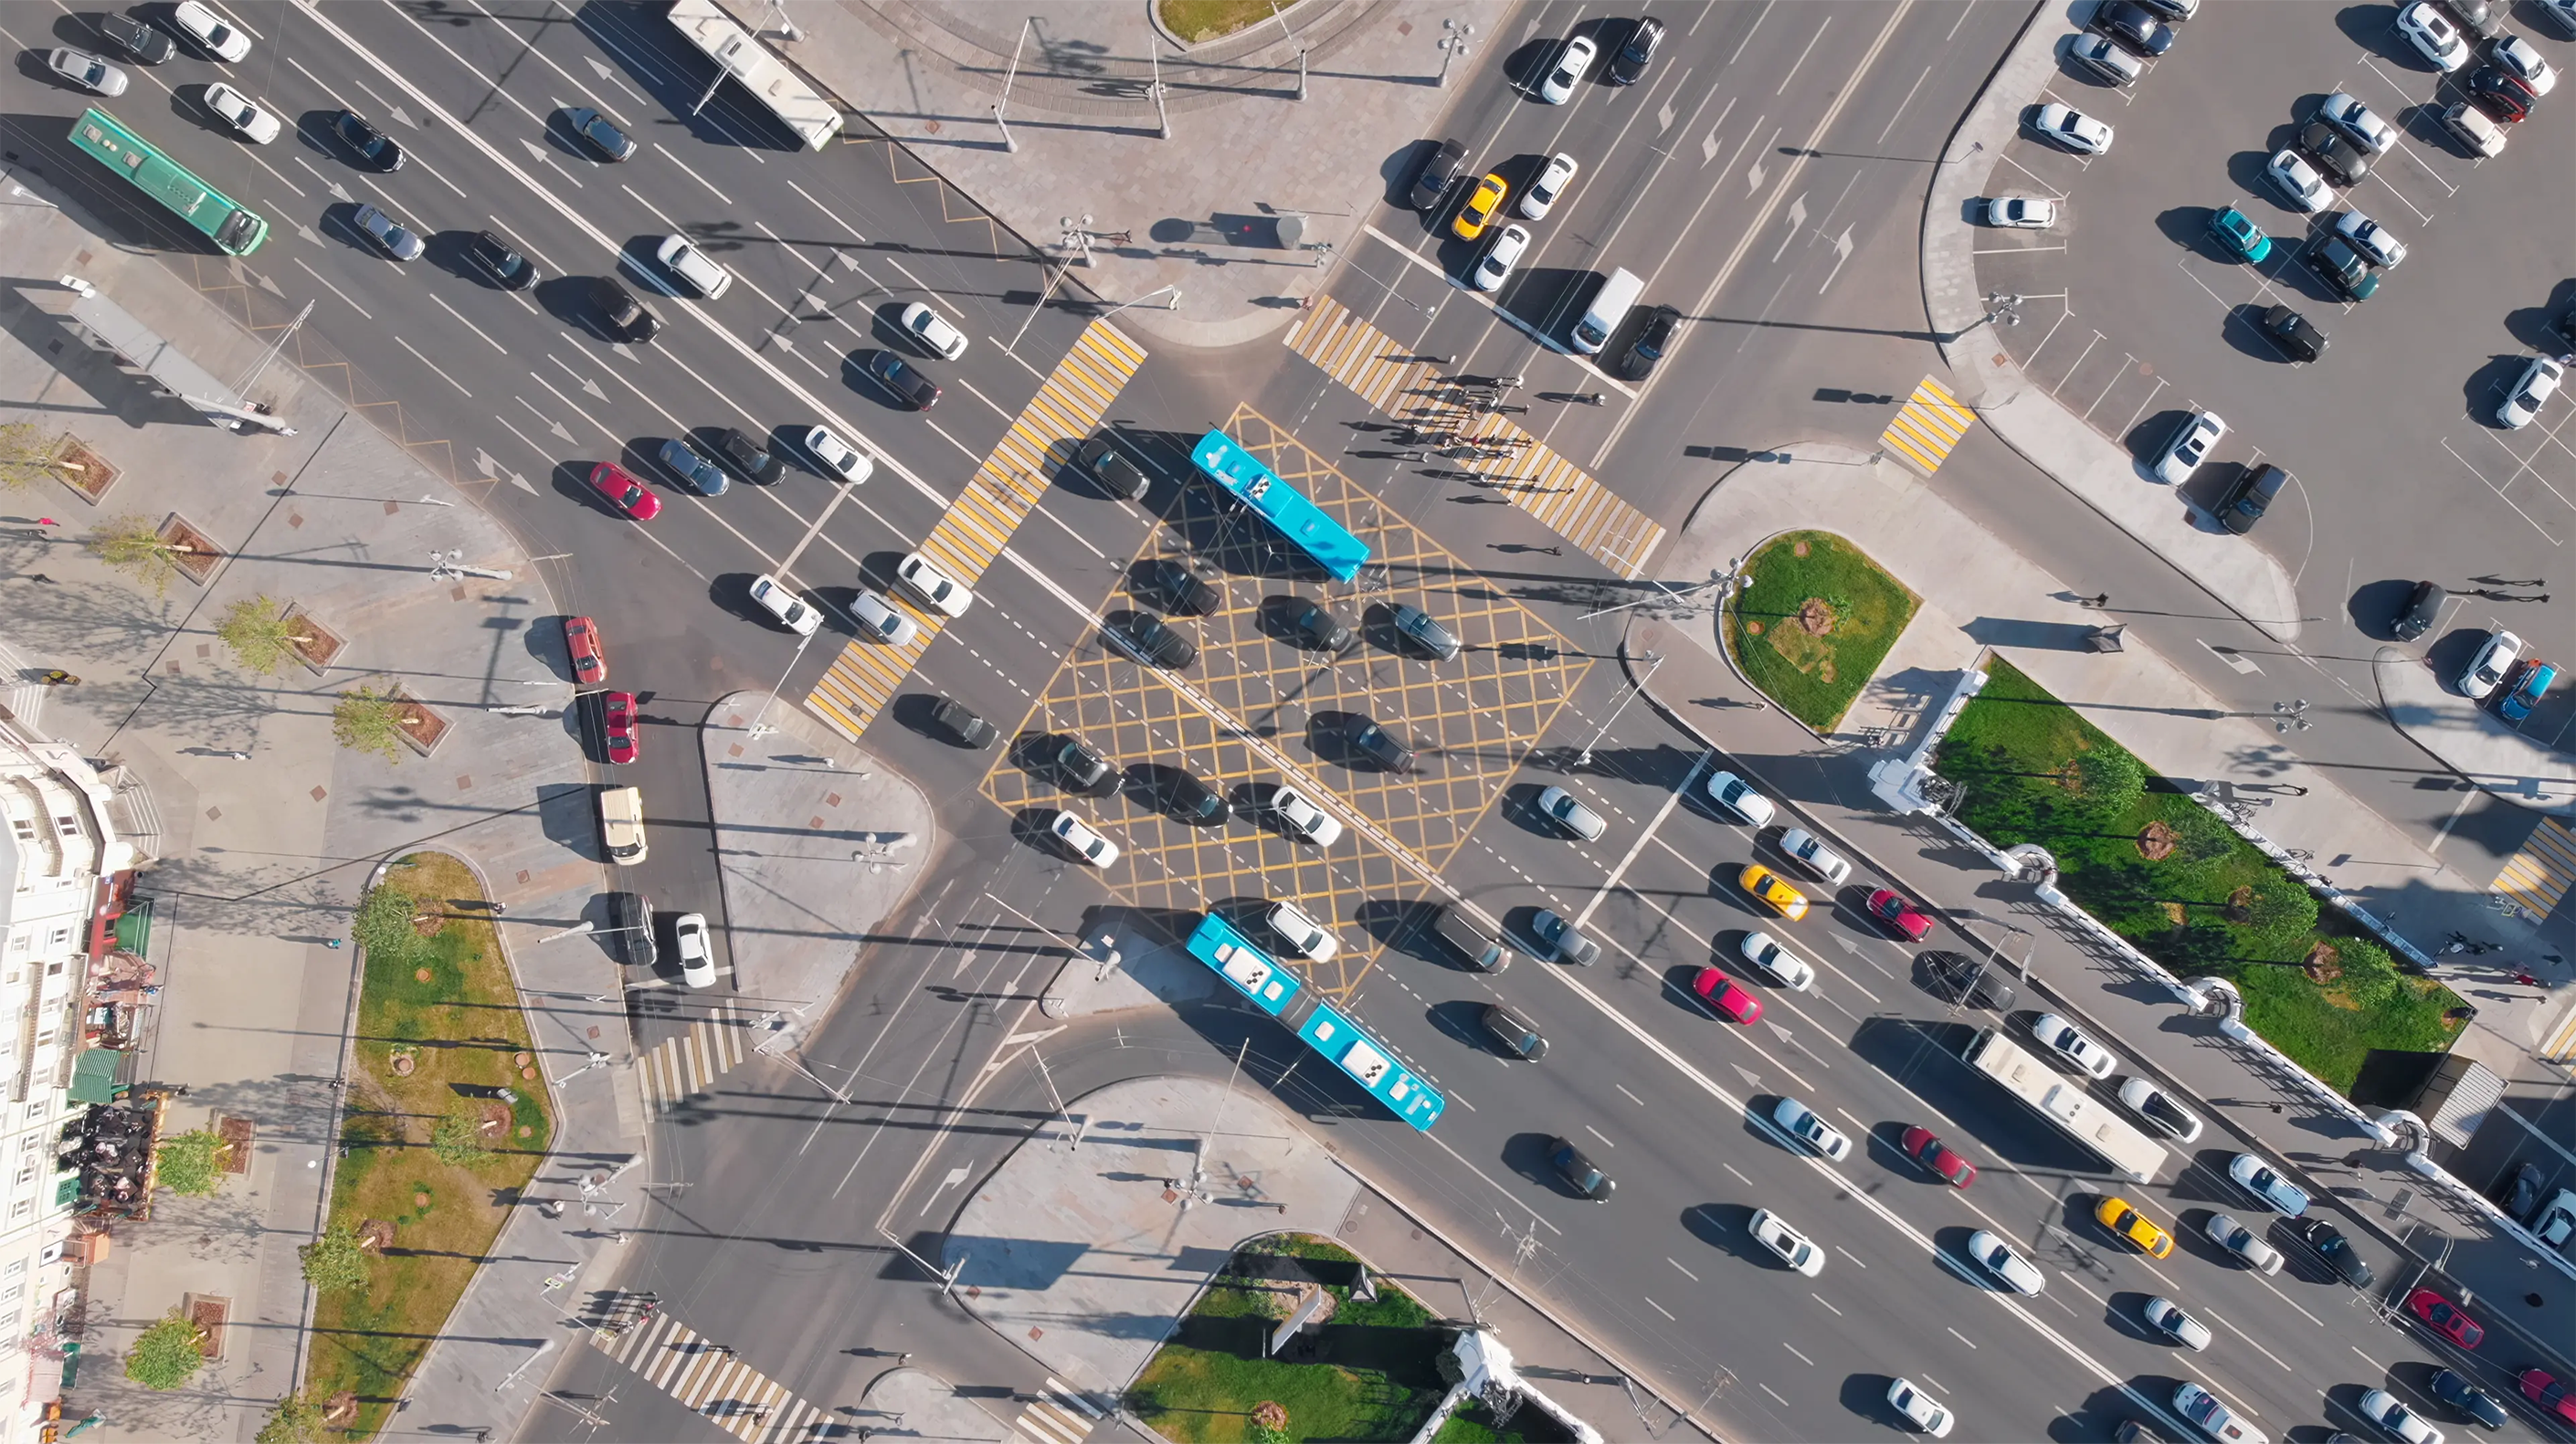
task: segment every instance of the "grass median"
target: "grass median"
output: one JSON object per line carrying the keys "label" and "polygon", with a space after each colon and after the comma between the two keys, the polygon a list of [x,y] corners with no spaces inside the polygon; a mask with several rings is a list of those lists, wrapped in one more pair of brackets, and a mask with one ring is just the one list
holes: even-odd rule
{"label": "grass median", "polygon": [[1846,540],[1822,530],[1780,535],[1756,551],[1743,565],[1750,584],[1725,607],[1726,642],[1745,675],[1770,698],[1818,733],[1832,733],[1918,609],[1919,598]]}

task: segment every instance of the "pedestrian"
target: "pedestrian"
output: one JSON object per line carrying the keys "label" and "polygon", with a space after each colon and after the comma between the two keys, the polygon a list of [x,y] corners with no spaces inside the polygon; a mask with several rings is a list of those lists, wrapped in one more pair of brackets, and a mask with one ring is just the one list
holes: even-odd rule
{"label": "pedestrian", "polygon": [[2106,609],[2110,598],[2109,593],[2102,593],[2094,596],[2082,599],[2082,605],[2096,609]]}
{"label": "pedestrian", "polygon": [[40,573],[32,573],[27,575],[27,580],[38,583],[47,584],[59,584],[48,575]]}
{"label": "pedestrian", "polygon": [[35,524],[40,527],[53,527],[61,525],[57,520],[49,517],[39,517]]}
{"label": "pedestrian", "polygon": [[492,916],[498,917],[506,914],[506,906],[502,901],[494,900],[490,906],[490,912]]}
{"label": "pedestrian", "polygon": [[325,946],[333,950],[340,950],[343,946],[343,940],[339,938],[336,937],[325,940]]}
{"label": "pedestrian", "polygon": [[2514,980],[2520,985],[2537,988],[2543,986],[2540,980],[2527,970],[2516,972]]}

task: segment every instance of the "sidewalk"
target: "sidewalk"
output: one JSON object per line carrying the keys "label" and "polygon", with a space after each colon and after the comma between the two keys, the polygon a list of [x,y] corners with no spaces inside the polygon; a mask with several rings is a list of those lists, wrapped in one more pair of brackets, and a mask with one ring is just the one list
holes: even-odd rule
{"label": "sidewalk", "polygon": [[[188,1086],[172,1127],[237,1116],[257,1128],[249,1172],[206,1201],[160,1196],[151,1223],[126,1227],[91,1279],[89,1363],[77,1390],[107,1415],[100,1438],[248,1437],[299,1375],[307,1300],[294,1250],[319,1227],[327,1187],[357,953],[329,947],[379,860],[427,845],[458,853],[511,910],[503,931],[548,1078],[574,1073],[594,1048],[624,1061],[623,1008],[562,1001],[619,993],[617,970],[596,947],[534,947],[536,936],[586,916],[601,885],[588,814],[588,771],[559,708],[570,698],[556,608],[510,534],[291,367],[270,366],[259,387],[299,436],[234,436],[139,388],[132,374],[72,342],[59,319],[71,292],[24,280],[0,294],[14,346],[0,348],[0,409],[73,430],[123,471],[98,506],[51,480],[9,499],[62,521],[45,539],[0,542],[0,596],[19,655],[84,677],[45,700],[45,728],[144,777],[161,823],[136,891],[159,900],[152,949],[167,986],[133,1075]],[[529,1396],[496,1397],[492,1383],[522,1361],[556,1313],[539,1281],[598,1255],[602,1236],[575,1206],[558,1222],[525,1208],[508,1227],[410,1392],[408,1422],[507,1431]],[[18,277],[83,276],[216,375],[244,375],[267,349],[156,261],[107,244],[51,205],[0,206],[0,244]],[[557,1150],[522,1203],[575,1196],[581,1168],[641,1148],[640,1111],[613,1096],[632,1082],[623,1069],[575,1075],[554,1090]],[[175,510],[229,556],[203,586],[178,578],[163,597],[97,562],[78,543],[99,521],[134,512],[156,523]],[[191,1292],[230,1300],[224,1350],[185,1390],[157,1396],[125,1383],[117,1357],[135,1332]],[[288,601],[345,642],[328,667],[256,679],[210,633],[228,603],[256,594]],[[329,707],[341,689],[396,680],[449,724],[427,758],[405,750],[398,765],[334,746]],[[435,549],[516,580],[432,579],[425,557]],[[497,706],[547,704],[542,717],[500,716]]]}
{"label": "sidewalk", "polygon": [[1980,193],[2051,74],[2070,30],[2062,6],[2042,4],[1948,143],[1933,177],[1924,216],[1921,264],[1928,321],[1950,370],[1956,396],[1979,413],[2005,444],[2249,622],[2284,643],[2295,641],[2303,626],[2296,588],[2289,574],[2267,551],[2203,523],[2170,487],[2154,481],[2131,456],[2026,376],[1986,325],[1987,303],[1975,269],[1976,229],[1960,219],[1965,204]]}
{"label": "sidewalk", "polygon": [[[864,125],[837,152],[846,164],[890,164],[911,179],[924,161],[960,193],[946,202],[957,215],[981,207],[1050,260],[1074,255],[1059,244],[1067,220],[1092,234],[1092,262],[1066,278],[1115,305],[1179,286],[1180,309],[1163,309],[1164,297],[1122,312],[1119,324],[1164,343],[1220,349],[1287,327],[1301,298],[1319,293],[1332,255],[1285,243],[1278,223],[1291,212],[1305,216],[1304,242],[1351,255],[1363,222],[1481,59],[1508,32],[1511,6],[1440,7],[1423,0],[1307,0],[1259,27],[1187,50],[1134,0],[1061,0],[1035,12],[946,0],[857,0],[857,4],[794,6],[801,39],[761,38],[911,152],[874,145]],[[1473,23],[1476,33],[1445,90],[1439,44],[1451,22]],[[977,218],[958,235],[978,251],[1017,251]],[[1164,141],[1150,87],[1159,74],[1173,138]],[[747,25],[763,21],[758,0],[730,0]],[[993,119],[1008,84],[1007,126],[1016,154]],[[1307,99],[1298,99],[1300,47],[1306,55]],[[1013,22],[1036,15],[1025,42]]]}

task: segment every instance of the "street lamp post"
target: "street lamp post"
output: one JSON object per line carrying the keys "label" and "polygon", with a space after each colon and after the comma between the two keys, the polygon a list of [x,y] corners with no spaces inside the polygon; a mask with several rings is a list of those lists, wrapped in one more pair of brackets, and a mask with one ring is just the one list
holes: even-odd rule
{"label": "street lamp post", "polygon": [[1453,19],[1442,21],[1443,30],[1454,33],[1444,36],[1437,42],[1442,51],[1442,63],[1437,82],[1438,87],[1445,89],[1448,82],[1451,60],[1469,55],[1471,47],[1467,42],[1476,29],[1472,23],[1463,25]]}
{"label": "street lamp post", "polygon": [[1016,70],[1033,22],[1033,17],[1026,17],[1024,21],[1023,33],[1015,45],[1014,55],[1006,77],[1005,87],[1000,100],[993,107],[994,120],[1001,132],[1006,152],[1017,153],[1017,144],[1008,129],[1004,113],[1016,76]]}
{"label": "street lamp post", "polygon": [[[766,712],[776,699],[777,689],[773,687],[754,721],[746,730],[746,739],[756,739],[774,733],[777,729],[766,726],[764,721]],[[809,633],[802,637],[778,683],[778,687],[783,688],[787,677],[801,659],[802,654],[817,633]]]}
{"label": "street lamp post", "polygon": [[1177,309],[1181,298],[1181,289],[1176,284],[1165,286],[1112,307],[1102,313],[1097,319],[1105,319],[1119,311],[1168,292],[1172,298],[1164,309]]}
{"label": "street lamp post", "polygon": [[2274,725],[2277,734],[2309,730],[2315,725],[2305,716],[2311,703],[2305,698],[2298,698],[2288,702],[2275,702],[2272,707],[2276,717]]}
{"label": "street lamp post", "polygon": [[1159,138],[1167,140],[1173,137],[1165,102],[1166,88],[1159,78],[1159,37],[1149,37],[1152,77],[1150,91],[1157,107],[1159,128]]}

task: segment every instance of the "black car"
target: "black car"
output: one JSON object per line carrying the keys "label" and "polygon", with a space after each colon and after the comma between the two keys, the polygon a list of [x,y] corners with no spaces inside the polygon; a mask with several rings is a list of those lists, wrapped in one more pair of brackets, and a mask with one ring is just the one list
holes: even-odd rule
{"label": "black car", "polygon": [[631,157],[637,149],[636,143],[615,124],[597,110],[589,107],[576,107],[563,112],[569,128],[608,161],[623,161]]}
{"label": "black car", "polygon": [[1921,954],[1919,960],[1936,986],[1955,1001],[1997,1011],[2011,1010],[2017,994],[2001,965],[1980,961],[1954,951],[1934,950]]}
{"label": "black car", "polygon": [[1461,652],[1462,644],[1449,629],[1420,609],[1409,604],[1399,604],[1392,609],[1392,625],[1399,636],[1442,661],[1455,661]]}
{"label": "black car", "polygon": [[1206,616],[1215,613],[1225,601],[1223,591],[1202,577],[1186,562],[1172,558],[1161,558],[1143,565],[1140,578],[1146,589],[1165,600],[1170,611],[1177,615]]}
{"label": "black car", "polygon": [[1212,787],[1184,769],[1166,765],[1157,769],[1152,790],[1156,804],[1175,819],[1194,826],[1217,826],[1231,817],[1231,808],[1225,797]]}
{"label": "black car", "polygon": [[610,894],[611,926],[618,936],[622,953],[628,963],[640,966],[651,966],[657,961],[658,952],[654,931],[654,913],[648,897],[641,893],[620,891]]}
{"label": "black car", "polygon": [[1153,614],[1139,610],[1125,613],[1121,620],[1112,624],[1113,633],[1138,657],[1154,666],[1169,669],[1185,669],[1195,662],[1198,652],[1197,646],[1188,636]]}
{"label": "black car", "polygon": [[2243,472],[2219,505],[2218,515],[2229,532],[2239,535],[2248,534],[2288,482],[2289,474],[2276,465],[2266,465]]}
{"label": "black car", "polygon": [[1635,22],[1620,49],[1615,53],[1606,69],[1605,77],[1611,85],[1625,86],[1635,83],[1645,73],[1666,33],[1666,27],[1660,19],[1650,16]]}
{"label": "black car", "polygon": [[2448,600],[2446,590],[2435,582],[2423,581],[2417,583],[2407,602],[2392,624],[2393,635],[2400,640],[2411,641],[2419,638],[2437,622]]}
{"label": "black car", "polygon": [[933,708],[932,720],[966,747],[980,749],[991,744],[999,731],[994,725],[963,704],[947,697],[939,697]]}
{"label": "black car", "polygon": [[1113,495],[1131,501],[1140,500],[1147,490],[1148,480],[1141,470],[1105,437],[1094,437],[1084,443],[1077,453],[1076,464]]}
{"label": "black car", "polygon": [[1500,1004],[1487,1004],[1481,1013],[1481,1022],[1487,1033],[1501,1050],[1515,1058],[1534,1061],[1544,1056],[1548,1043],[1537,1027],[1519,1014]]}
{"label": "black car", "polygon": [[2360,301],[2368,299],[2377,289],[2378,277],[2372,273],[2363,257],[2340,236],[2332,236],[2303,254],[2303,260],[2328,286],[2346,299]]}
{"label": "black car", "polygon": [[2480,66],[2469,76],[2466,88],[2477,105],[2499,123],[2514,124],[2527,118],[2537,97],[2532,87],[2520,77],[2493,65]]}
{"label": "black car", "polygon": [[647,341],[659,331],[660,319],[616,281],[605,276],[591,279],[588,290],[591,302],[600,312],[608,330],[617,339],[624,341]]}
{"label": "black car", "polygon": [[1286,612],[1288,625],[1303,647],[1335,655],[1345,652],[1357,638],[1356,631],[1345,618],[1323,603],[1309,599],[1296,599]]}
{"label": "black car", "polygon": [[2516,1221],[2529,1221],[2540,1205],[2547,1172],[2536,1160],[2526,1159],[2520,1163],[2499,1189],[2497,1200],[2499,1207]]}
{"label": "black car", "polygon": [[1570,1141],[1560,1136],[1548,1139],[1548,1161],[1561,1179],[1581,1196],[1596,1201],[1605,1201],[1615,1188],[1615,1182]]}
{"label": "black car", "polygon": [[2261,330],[2295,360],[2313,363],[2320,359],[2327,348],[2329,338],[2303,315],[2286,304],[2275,304],[2262,314]]}
{"label": "black car", "polygon": [[1637,381],[1645,379],[1669,349],[1681,319],[1681,312],[1669,305],[1658,305],[1650,314],[1619,363],[1619,373],[1624,380]]}
{"label": "black car", "polygon": [[2489,1430],[2502,1429],[2508,1421],[2506,1413],[2495,1399],[2454,1371],[2446,1368],[2434,1375],[2429,1384],[2430,1391],[2444,1402]]}
{"label": "black car", "polygon": [[1053,760],[1058,776],[1074,791],[1087,793],[1099,787],[1111,774],[1111,765],[1106,755],[1079,738],[1067,737],[1055,751]]}
{"label": "black car", "polygon": [[1464,143],[1454,139],[1446,139],[1441,142],[1418,175],[1410,193],[1410,203],[1417,211],[1430,211],[1438,206],[1461,171],[1466,153]]}
{"label": "black car", "polygon": [[2505,18],[2509,5],[2496,3],[2492,0],[2445,0],[2445,8],[2458,19],[2465,31],[2481,40],[2494,40],[2505,34]]}
{"label": "black car", "polygon": [[889,351],[877,351],[870,354],[865,364],[868,374],[915,409],[929,409],[939,398],[941,389],[920,371],[902,358]]}
{"label": "black car", "polygon": [[1469,967],[1485,972],[1499,972],[1508,966],[1513,955],[1503,942],[1480,923],[1456,906],[1441,906],[1432,921],[1431,932]]}
{"label": "black car", "polygon": [[1416,769],[1416,750],[1402,739],[1368,717],[1354,714],[1346,725],[1345,740],[1351,750],[1370,759],[1380,770],[1393,773],[1409,773]]}
{"label": "black car", "polygon": [[2134,0],[2109,0],[2098,7],[2091,23],[2093,27],[2133,53],[2145,57],[2160,57],[2169,50],[2176,33],[2152,12]]}
{"label": "black car", "polygon": [[397,142],[351,110],[342,109],[331,122],[334,133],[351,149],[360,162],[381,173],[402,169],[407,157]]}
{"label": "black car", "polygon": [[95,26],[101,38],[132,60],[145,65],[157,65],[168,61],[176,52],[175,44],[168,35],[128,15],[109,13],[96,17]]}
{"label": "black car", "polygon": [[2576,299],[2571,299],[2554,320],[2551,328],[2555,335],[2572,351],[2576,351]]}
{"label": "black car", "polygon": [[2297,1226],[2300,1235],[2336,1273],[2347,1284],[2358,1289],[2367,1289],[2374,1283],[2374,1274],[2347,1237],[2324,1218],[2309,1218]]}
{"label": "black car", "polygon": [[2200,0],[2137,0],[2146,8],[2160,18],[2177,24],[2192,19],[2196,13]]}
{"label": "black car", "polygon": [[537,267],[498,233],[488,230],[479,233],[465,248],[466,260],[495,285],[508,290],[526,290],[540,278]]}
{"label": "black car", "polygon": [[717,434],[718,446],[724,458],[748,479],[756,483],[765,483],[775,479],[776,473],[770,452],[739,429],[728,427]]}
{"label": "black car", "polygon": [[2356,185],[2369,173],[2369,155],[2343,133],[2322,121],[2312,120],[2298,134],[2297,148],[2313,161],[2333,184],[2346,188]]}

